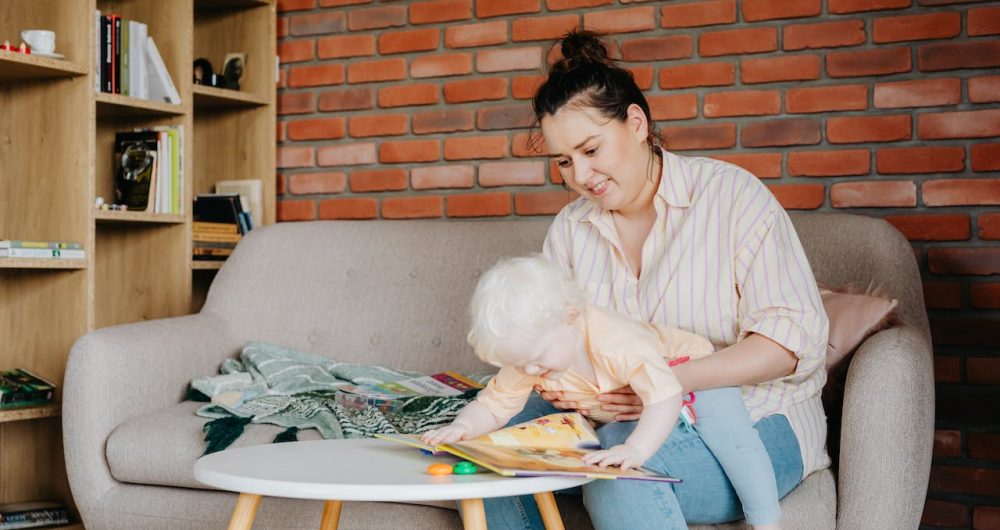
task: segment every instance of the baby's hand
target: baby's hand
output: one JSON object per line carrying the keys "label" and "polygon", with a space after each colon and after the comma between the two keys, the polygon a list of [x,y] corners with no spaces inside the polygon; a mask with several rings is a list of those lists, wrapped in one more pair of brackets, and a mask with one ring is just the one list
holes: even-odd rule
{"label": "baby's hand", "polygon": [[609,449],[597,451],[587,455],[583,458],[584,462],[591,465],[597,464],[601,467],[614,466],[618,466],[623,470],[638,467],[647,459],[639,450],[626,444],[620,444]]}
{"label": "baby's hand", "polygon": [[445,427],[429,431],[423,434],[421,439],[423,443],[430,445],[436,445],[445,443],[449,443],[461,440],[467,437],[469,433],[467,427],[453,423]]}

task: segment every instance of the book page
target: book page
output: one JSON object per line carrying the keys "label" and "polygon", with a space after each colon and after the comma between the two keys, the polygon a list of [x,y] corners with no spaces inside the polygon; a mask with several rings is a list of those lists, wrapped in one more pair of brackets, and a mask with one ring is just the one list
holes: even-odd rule
{"label": "book page", "polygon": [[472,439],[467,443],[475,443],[514,447],[557,448],[599,448],[600,444],[596,433],[588,421],[581,414],[573,412],[552,414],[500,430]]}

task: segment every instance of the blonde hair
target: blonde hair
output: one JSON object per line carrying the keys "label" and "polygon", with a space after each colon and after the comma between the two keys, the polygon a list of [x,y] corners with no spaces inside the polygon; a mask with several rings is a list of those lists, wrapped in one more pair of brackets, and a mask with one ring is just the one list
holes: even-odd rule
{"label": "blonde hair", "polygon": [[497,352],[503,339],[512,337],[533,340],[552,327],[566,321],[572,308],[582,313],[585,305],[584,295],[571,277],[540,254],[504,259],[483,274],[476,287],[470,303],[471,327],[467,337],[477,356],[489,364],[500,365]]}

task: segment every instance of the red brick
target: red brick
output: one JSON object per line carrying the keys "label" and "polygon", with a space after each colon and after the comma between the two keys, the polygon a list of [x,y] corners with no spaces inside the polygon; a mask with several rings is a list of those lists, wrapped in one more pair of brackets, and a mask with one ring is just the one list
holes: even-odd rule
{"label": "red brick", "polygon": [[885,83],[876,83],[874,91],[874,104],[876,108],[896,108],[953,105],[961,102],[961,80],[957,78],[940,78],[934,79],[906,81]]}
{"label": "red brick", "polygon": [[874,43],[887,43],[956,37],[961,31],[961,14],[954,12],[943,12],[926,14],[879,18],[873,21],[872,37]]}
{"label": "red brick", "polygon": [[543,137],[538,130],[528,133],[518,133],[514,134],[511,144],[512,154],[516,157],[533,157],[544,156],[547,152],[547,147]]}
{"label": "red brick", "polygon": [[934,377],[936,383],[957,383],[961,381],[960,370],[960,359],[955,357],[940,357],[936,356],[934,359]]}
{"label": "red brick", "polygon": [[814,49],[849,46],[853,46],[865,43],[867,38],[864,21],[860,20],[847,20],[843,21],[810,24],[796,24],[785,26],[783,30],[783,49],[791,51],[806,49]]}
{"label": "red brick", "polygon": [[276,20],[276,38],[281,39],[288,36],[288,19],[285,17],[278,17]]}
{"label": "red brick", "polygon": [[900,148],[883,148],[878,150],[876,157],[876,167],[878,174],[912,174],[950,172],[956,172],[964,170],[964,163],[965,153],[963,147],[904,147]]}
{"label": "red brick", "polygon": [[471,54],[463,53],[455,54],[423,55],[416,57],[412,62],[410,66],[410,76],[417,78],[422,78],[461,75],[472,73],[472,59]]}
{"label": "red brick", "polygon": [[437,0],[415,3],[409,6],[410,11],[409,14],[411,24],[422,24],[446,22],[450,22],[470,19],[472,15],[471,4],[471,0]]}
{"label": "red brick", "polygon": [[660,134],[666,148],[670,150],[683,150],[722,149],[731,148],[736,145],[736,125],[732,123],[721,123],[717,124],[667,127],[662,128]]}
{"label": "red brick", "polygon": [[[935,315],[931,319],[931,332],[934,338],[935,345],[966,346],[971,346],[979,348],[994,346],[1000,346],[1000,336],[993,331],[1000,326],[1000,319],[969,316],[944,317]],[[931,272],[942,274],[969,274],[963,271],[969,260],[974,260],[977,256],[948,256],[948,259],[942,259],[938,255],[937,260],[933,265],[937,268]],[[966,260],[962,267],[954,267],[955,263]],[[949,249],[934,249],[939,251]]]}
{"label": "red brick", "polygon": [[317,173],[303,173],[291,175],[287,179],[287,192],[298,195],[315,194],[331,194],[340,193],[344,191],[346,187],[346,175],[342,172],[321,172]]}
{"label": "red brick", "polygon": [[364,83],[382,81],[401,80],[406,78],[406,63],[404,59],[397,58],[350,63],[348,66],[348,82],[353,84],[356,83]]}
{"label": "red brick", "polygon": [[316,205],[314,201],[310,200],[278,200],[276,207],[276,213],[277,221],[281,222],[304,221],[316,220]]}
{"label": "red brick", "polygon": [[[985,433],[975,432],[969,434],[969,453],[972,458],[995,460],[1000,460],[1000,433]],[[990,370],[993,372],[993,379],[999,379],[997,375],[1000,368],[1000,359],[981,359],[971,358],[968,360],[971,370],[972,361],[978,362],[979,360],[988,361],[991,366]]]}
{"label": "red brick", "polygon": [[311,60],[314,58],[314,42],[311,38],[293,41],[284,41],[278,44],[278,53],[281,64]]}
{"label": "red brick", "polygon": [[288,122],[287,134],[289,139],[298,141],[305,140],[333,139],[342,138],[345,133],[345,122],[344,118],[336,117],[334,118],[325,118],[294,120]]}
{"label": "red brick", "polygon": [[548,191],[528,193],[517,193],[514,198],[514,210],[517,215],[552,215],[556,214],[567,204],[577,198],[577,194],[566,190],[555,190],[553,191]]}
{"label": "red brick", "polygon": [[955,528],[964,528],[968,523],[968,509],[962,504],[931,499],[925,501],[921,522],[924,525],[928,525],[936,527]]}
{"label": "red brick", "polygon": [[531,99],[547,78],[541,75],[525,75],[514,77],[511,86],[511,94],[516,99]]}
{"label": "red brick", "polygon": [[727,162],[738,166],[750,172],[759,178],[780,178],[782,175],[782,153],[738,153],[736,154],[724,154],[712,155],[711,158]]}
{"label": "red brick", "polygon": [[279,173],[276,176],[276,195],[279,197],[287,193],[286,184],[286,175]]}
{"label": "red brick", "polygon": [[910,241],[961,241],[968,240],[971,234],[970,221],[968,214],[916,214],[912,215],[885,216],[884,219],[892,224]]}
{"label": "red brick", "polygon": [[344,83],[344,66],[341,64],[324,64],[320,65],[295,67],[291,68],[288,80],[288,85],[292,88],[336,85]]}
{"label": "red brick", "polygon": [[659,87],[665,89],[673,89],[711,86],[726,86],[734,84],[735,78],[735,65],[731,63],[698,63],[694,64],[663,68],[659,72]]}
{"label": "red brick", "polygon": [[821,139],[820,122],[816,120],[804,118],[788,118],[749,123],[743,126],[740,133],[741,143],[744,147],[762,147],[800,145],[814,145],[820,143]]}
{"label": "red brick", "polygon": [[434,162],[440,160],[440,142],[437,140],[401,140],[397,141],[388,141],[384,142],[379,146],[378,155],[379,162],[384,163],[429,162]]}
{"label": "red brick", "polygon": [[[981,275],[986,276],[1000,274],[1000,248],[931,248],[927,250],[928,268],[932,273],[939,274],[962,275]],[[988,346],[985,342],[976,346]]]}
{"label": "red brick", "polygon": [[1000,109],[948,112],[928,114],[922,114],[918,116],[917,128],[918,138],[927,140],[965,138],[975,138],[1000,136]]}
{"label": "red brick", "polygon": [[698,111],[698,107],[697,94],[693,93],[675,94],[653,95],[647,96],[647,101],[649,105],[653,121],[689,119],[697,117]]}
{"label": "red brick", "polygon": [[483,187],[510,186],[541,185],[545,183],[545,162],[537,161],[520,161],[516,162],[491,162],[479,164],[479,185]]}
{"label": "red brick", "polygon": [[656,14],[652,6],[646,7],[618,8],[613,10],[597,11],[588,11],[584,13],[584,28],[603,34],[617,34],[651,30],[656,28]]}
{"label": "red brick", "polygon": [[445,101],[449,103],[459,103],[466,102],[505,99],[507,91],[507,78],[480,78],[463,80],[446,83],[444,87],[444,93]]}
{"label": "red brick", "polygon": [[338,7],[350,5],[355,5],[371,3],[375,0],[319,0],[319,5],[322,7]]}
{"label": "red brick", "polygon": [[785,95],[785,105],[787,113],[811,113],[853,110],[865,110],[867,106],[867,85],[844,85],[789,89]]}
{"label": "red brick", "polygon": [[912,134],[911,119],[909,115],[891,115],[885,116],[832,117],[827,120],[827,141],[833,144],[850,143],[883,142],[909,140]]}
{"label": "red brick", "polygon": [[324,220],[343,219],[375,219],[377,215],[377,201],[373,198],[336,198],[322,200],[319,205],[319,218]]}
{"label": "red brick", "polygon": [[277,12],[285,12],[299,10],[307,10],[315,8],[315,0],[277,0]]}
{"label": "red brick", "polygon": [[327,91],[320,94],[318,105],[320,111],[324,112],[348,110],[353,110],[370,109],[374,107],[374,90],[369,87],[363,87],[359,88],[352,88],[340,90]]}
{"label": "red brick", "polygon": [[440,196],[413,196],[409,197],[390,197],[383,199],[381,207],[382,209],[382,218],[387,219],[439,218],[443,215],[444,205],[444,198]]}
{"label": "red brick", "polygon": [[490,193],[450,195],[446,198],[447,217],[474,217],[507,216],[511,214],[511,196],[509,192],[494,192]]}
{"label": "red brick", "polygon": [[983,171],[1000,170],[1000,144],[974,144],[971,149],[972,167],[973,171]]}
{"label": "red brick", "polygon": [[1000,308],[1000,283],[975,283],[970,285],[970,305],[975,308],[988,309],[996,309]]}
{"label": "red brick", "polygon": [[471,188],[474,183],[474,167],[467,165],[436,165],[411,169],[411,186],[415,190],[446,188]]}
{"label": "red brick", "polygon": [[375,143],[350,143],[321,147],[318,151],[318,165],[323,166],[335,166],[354,165],[371,164],[376,162],[375,149]]}
{"label": "red brick", "polygon": [[476,127],[481,130],[516,129],[530,127],[534,119],[534,114],[530,105],[523,104],[493,106],[480,108],[477,112],[477,116]]}
{"label": "red brick", "polygon": [[865,182],[842,182],[833,184],[830,189],[831,205],[836,208],[867,207],[916,207],[916,187],[914,183],[909,181],[867,181]]}
{"label": "red brick", "polygon": [[579,25],[580,17],[574,14],[543,17],[523,18],[515,19],[512,23],[512,29],[511,36],[513,41],[553,40],[557,39]]}
{"label": "red brick", "polygon": [[799,81],[820,79],[820,59],[818,55],[791,55],[769,58],[745,59],[741,61],[741,80],[745,83],[766,83],[784,81]]}
{"label": "red brick", "polygon": [[507,157],[508,136],[466,136],[464,137],[451,137],[444,140],[444,160],[492,159],[498,159]]}
{"label": "red brick", "polygon": [[770,191],[785,209],[815,209],[821,207],[824,202],[824,186],[821,184],[773,184],[768,186]]}
{"label": "red brick", "polygon": [[871,168],[871,157],[868,149],[859,149],[855,150],[821,151],[793,151],[788,154],[788,171],[791,176],[806,176],[819,177],[836,176],[867,175]]}
{"label": "red brick", "polygon": [[439,89],[437,85],[429,84],[406,84],[401,86],[386,87],[379,89],[378,98],[379,106],[384,108],[405,106],[428,105],[437,103],[439,99]]}
{"label": "red brick", "polygon": [[910,7],[912,0],[828,0],[828,4],[827,8],[830,13],[839,14],[892,9],[900,9]]}
{"label": "red brick", "polygon": [[954,282],[945,282],[925,281],[923,284],[923,294],[925,305],[928,309],[960,309],[962,306],[962,284]]}
{"label": "red brick", "polygon": [[766,20],[808,17],[819,16],[822,11],[821,0],[743,0],[742,11],[744,20],[751,22]]}
{"label": "red brick", "polygon": [[346,35],[342,36],[333,36],[321,38],[317,42],[317,54],[320,59],[339,58],[362,56],[369,56],[375,54],[375,40],[373,35]]}
{"label": "red brick", "polygon": [[663,6],[660,10],[661,26],[666,29],[671,28],[681,28],[705,26],[721,24],[730,24],[736,22],[736,0],[709,0],[705,1]]}
{"label": "red brick", "polygon": [[703,115],[710,118],[738,116],[754,116],[779,114],[781,110],[781,95],[778,90],[766,91],[745,90],[737,92],[721,92],[709,93],[704,96]]}
{"label": "red brick", "polygon": [[346,17],[344,13],[340,12],[325,12],[323,13],[317,13],[301,15],[297,15],[289,17],[289,31],[291,35],[296,36],[321,35],[346,31]]}
{"label": "red brick", "polygon": [[614,0],[546,0],[546,7],[550,10],[556,11],[561,10],[574,9],[588,7],[594,7],[613,3]]}
{"label": "red brick", "polygon": [[966,179],[951,178],[927,181],[923,185],[923,200],[926,205],[931,206],[980,205],[995,205],[1000,204],[1000,178],[990,179]]}
{"label": "red brick", "polygon": [[350,190],[355,193],[401,190],[406,189],[408,177],[406,171],[401,169],[385,169],[383,170],[360,170],[352,172],[350,176]]}
{"label": "red brick", "polygon": [[298,92],[296,93],[282,93],[278,95],[277,102],[277,115],[301,114],[313,112],[315,107],[314,94],[311,92]]}
{"label": "red brick", "polygon": [[974,508],[973,525],[974,530],[995,530],[1000,527],[1000,508],[993,506],[977,506]]}
{"label": "red brick", "polygon": [[474,129],[475,110],[468,108],[445,108],[445,109],[413,113],[412,130],[414,134],[424,134],[463,131],[469,131]]}
{"label": "red brick", "polygon": [[627,70],[631,73],[636,84],[641,90],[647,90],[651,88],[653,83],[654,69],[651,65],[644,67],[628,67]]}
{"label": "red brick", "polygon": [[744,29],[730,30],[702,33],[699,40],[699,54],[703,57],[726,55],[760,53],[773,51],[777,50],[777,30],[773,28],[748,28]]}
{"label": "red brick", "polygon": [[407,130],[407,115],[401,114],[384,114],[380,115],[363,115],[351,117],[349,125],[349,132],[352,137],[366,137],[399,135],[406,134]]}
{"label": "red brick", "polygon": [[275,139],[277,143],[284,142],[286,138],[286,131],[287,127],[286,122],[276,122],[276,135]]}
{"label": "red brick", "polygon": [[540,12],[541,8],[541,0],[477,0],[476,5],[476,16],[479,18],[485,18],[499,16]]}
{"label": "red brick", "polygon": [[496,21],[447,27],[445,34],[445,45],[449,48],[460,48],[502,44],[507,42],[508,37],[506,21],[500,20]]}
{"label": "red brick", "polygon": [[532,46],[534,47],[490,49],[477,52],[476,60],[476,70],[481,73],[487,73],[518,70],[527,70],[538,69],[541,65],[542,47]]}
{"label": "red brick", "polygon": [[292,147],[282,146],[277,148],[276,159],[276,164],[277,168],[285,168],[308,167],[313,165],[313,161],[314,151],[312,147]]}
{"label": "red brick", "polygon": [[1000,239],[1000,213],[984,213],[979,215],[978,219],[979,235],[979,239],[992,240],[996,240]]}
{"label": "red brick", "polygon": [[549,167],[549,171],[550,179],[553,184],[564,185],[564,181],[560,172],[560,168],[558,166],[554,161],[550,161]]}
{"label": "red brick", "polygon": [[283,89],[287,87],[287,69],[281,68],[278,72],[278,77],[277,88],[279,92]]}
{"label": "red brick", "polygon": [[961,455],[962,445],[962,432],[955,430],[935,430],[934,437],[933,453],[935,457],[953,457]]}
{"label": "red brick", "polygon": [[826,70],[828,75],[832,77],[854,77],[880,75],[909,72],[912,68],[910,49],[906,47],[899,47],[895,48],[883,48],[871,50],[831,52],[826,56]]}
{"label": "red brick", "polygon": [[969,101],[973,103],[979,103],[1000,102],[1000,75],[995,75],[991,76],[984,76],[969,78],[968,83],[968,87]]}
{"label": "red brick", "polygon": [[349,10],[348,17],[348,29],[354,31],[392,27],[405,26],[407,23],[407,11],[405,6],[386,6],[384,7],[378,7]]}
{"label": "red brick", "polygon": [[963,468],[951,466],[933,465],[930,473],[929,489],[936,491],[959,493],[967,493],[981,495],[1000,496],[1000,469]]}
{"label": "red brick", "polygon": [[969,9],[967,13],[967,34],[971,36],[993,35],[1000,34],[1000,7],[988,7],[986,8],[979,8]]}
{"label": "red brick", "polygon": [[427,51],[437,49],[440,38],[440,31],[435,28],[399,31],[387,31],[382,33],[379,37],[379,53],[386,54],[404,53],[418,51]]}
{"label": "red brick", "polygon": [[692,57],[693,51],[693,38],[688,35],[672,35],[674,36],[639,38],[624,41],[621,46],[622,59],[626,61],[658,61],[679,59]]}
{"label": "red brick", "polygon": [[971,68],[986,68],[1000,66],[1000,40],[989,41],[927,44],[918,48],[918,63],[920,71],[938,71]]}

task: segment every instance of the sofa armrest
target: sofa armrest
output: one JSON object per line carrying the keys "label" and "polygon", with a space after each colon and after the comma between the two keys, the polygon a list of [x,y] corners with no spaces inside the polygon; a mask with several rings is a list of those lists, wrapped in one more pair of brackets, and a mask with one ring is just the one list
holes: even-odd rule
{"label": "sofa armrest", "polygon": [[927,488],[932,453],[934,421],[934,391],[932,351],[928,336],[917,327],[903,325],[884,330],[865,341],[856,352],[849,367],[844,398],[838,480],[838,527],[854,529],[910,529],[919,526]]}
{"label": "sofa armrest", "polygon": [[181,402],[191,378],[216,373],[222,360],[238,351],[241,342],[232,337],[226,320],[210,312],[193,315],[117,326],[96,330],[78,339],[71,350],[65,375],[62,412],[64,449],[68,477],[76,504],[82,508],[99,501],[100,497],[117,484],[108,468],[105,453],[105,443],[112,431],[127,418]]}

